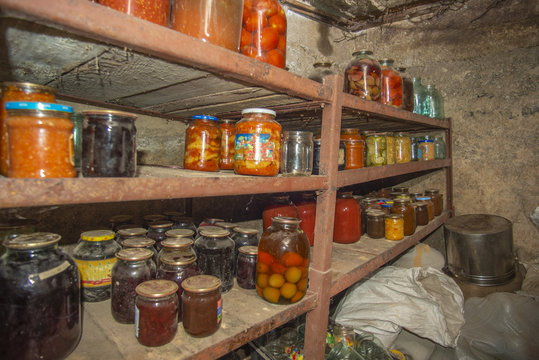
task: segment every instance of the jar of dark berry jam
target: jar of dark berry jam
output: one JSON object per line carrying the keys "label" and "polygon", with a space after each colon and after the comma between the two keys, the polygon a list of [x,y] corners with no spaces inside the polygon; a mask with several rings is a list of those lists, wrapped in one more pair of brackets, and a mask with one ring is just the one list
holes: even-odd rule
{"label": "jar of dark berry jam", "polygon": [[130,238],[123,240],[121,244],[123,248],[143,248],[152,251],[153,257],[152,255],[152,260],[156,265],[157,263],[158,254],[155,248],[155,240],[145,237],[133,237],[135,238]]}
{"label": "jar of dark berry jam", "polygon": [[182,295],[183,321],[183,327],[188,334],[195,337],[204,337],[212,334],[217,331],[221,323],[222,317],[222,303],[220,290],[221,282],[217,277],[209,275],[197,275],[189,278],[182,283],[184,291]]}
{"label": "jar of dark berry jam", "polygon": [[147,346],[160,346],[168,343],[172,341],[177,331],[178,317],[177,313],[178,309],[178,298],[177,294],[178,286],[174,281],[158,279],[146,281],[138,285],[135,290],[137,294],[135,302],[135,335],[140,344]]}
{"label": "jar of dark berry jam", "polygon": [[133,324],[135,321],[135,298],[136,294],[135,289],[137,285],[145,281],[155,279],[156,267],[152,259],[153,253],[151,250],[140,248],[129,248],[120,250],[116,255],[117,261],[113,267],[111,275],[112,280],[111,287],[111,311],[114,318],[117,322],[128,324]]}
{"label": "jar of dark berry jam", "polygon": [[258,230],[253,228],[248,228],[236,226],[233,230],[231,237],[235,244],[235,258],[237,259],[239,253],[239,249],[243,246],[258,246],[259,239],[258,238]]}
{"label": "jar of dark berry jam", "polygon": [[385,234],[385,213],[380,210],[372,210],[367,212],[367,233],[371,238],[375,239],[379,238],[383,238]]}
{"label": "jar of dark berry jam", "polygon": [[75,263],[70,257],[58,248],[60,235],[49,233],[29,233],[5,240],[3,244],[7,251],[0,259],[0,346],[3,359],[36,359],[53,360],[67,357],[75,348],[82,334],[81,319],[80,288],[79,272]]}
{"label": "jar of dark berry jam", "polygon": [[256,270],[258,250],[258,246],[243,246],[239,248],[239,253],[237,259],[237,272],[236,279],[239,286],[245,289],[255,289],[256,281]]}
{"label": "jar of dark berry jam", "polygon": [[173,223],[167,220],[161,220],[159,221],[155,221],[149,225],[147,237],[148,237],[156,241],[155,247],[158,252],[161,250],[161,242],[167,238],[166,232],[172,229]]}

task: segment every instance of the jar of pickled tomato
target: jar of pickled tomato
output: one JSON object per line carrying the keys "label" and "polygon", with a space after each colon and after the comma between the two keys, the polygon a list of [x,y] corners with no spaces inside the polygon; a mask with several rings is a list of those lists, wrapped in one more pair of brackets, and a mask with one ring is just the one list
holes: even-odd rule
{"label": "jar of pickled tomato", "polygon": [[274,176],[278,174],[280,167],[280,155],[281,135],[282,127],[275,119],[276,114],[273,110],[258,108],[251,108],[242,110],[242,119],[236,125],[235,152],[234,169],[237,174],[249,175]]}
{"label": "jar of pickled tomato", "polygon": [[169,26],[170,10],[170,0],[154,0],[150,1],[132,0],[94,0],[98,3],[107,6],[111,8],[145,20],[164,26]]}
{"label": "jar of pickled tomato", "polygon": [[204,171],[219,171],[219,161],[221,145],[221,132],[219,128],[218,120],[216,117],[205,115],[195,115],[186,131],[184,163],[184,169]]}
{"label": "jar of pickled tomato", "polygon": [[281,68],[285,68],[286,60],[287,22],[285,13],[278,0],[245,0],[243,10],[243,18],[241,34],[240,47],[243,54],[261,61]]}
{"label": "jar of pickled tomato", "polygon": [[379,63],[372,56],[372,51],[368,50],[363,50],[353,53],[354,59],[348,66],[345,71],[345,92],[358,96],[367,100],[379,101],[381,93],[381,68]]}
{"label": "jar of pickled tomato", "polygon": [[412,161],[411,150],[412,152],[411,145],[411,140],[409,136],[404,133],[400,132],[395,135],[395,161],[397,164],[402,163],[407,163]]}
{"label": "jar of pickled tomato", "polygon": [[301,220],[300,227],[304,232],[309,240],[309,243],[312,247],[314,244],[314,234],[316,219],[316,204],[315,193],[308,192],[310,193],[302,193],[301,198],[295,205],[297,212],[297,217]]}
{"label": "jar of pickled tomato", "polygon": [[382,90],[381,99],[381,103],[384,104],[394,106],[400,108],[403,106],[403,87],[402,78],[398,72],[393,69],[394,60],[390,59],[384,59],[380,61],[382,72],[381,80],[382,84],[381,88]]}
{"label": "jar of pickled tomato", "polygon": [[235,127],[235,121],[230,119],[224,119],[220,121],[221,139],[220,155],[219,166],[221,170],[233,170],[234,168]]}
{"label": "jar of pickled tomato", "polygon": [[390,214],[385,217],[385,235],[386,239],[391,240],[402,240],[404,237],[404,220],[402,214]]}

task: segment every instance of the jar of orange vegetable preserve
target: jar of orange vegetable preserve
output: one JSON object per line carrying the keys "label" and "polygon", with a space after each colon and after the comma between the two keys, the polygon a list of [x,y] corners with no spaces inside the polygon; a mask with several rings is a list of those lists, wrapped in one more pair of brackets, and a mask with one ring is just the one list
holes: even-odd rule
{"label": "jar of orange vegetable preserve", "polygon": [[169,26],[170,10],[170,0],[96,0],[95,2],[128,14],[164,26]]}
{"label": "jar of orange vegetable preserve", "polygon": [[237,174],[249,175],[274,176],[278,174],[280,166],[281,125],[275,121],[275,111],[261,108],[252,108],[242,110],[243,117],[236,125],[235,152],[234,169]]}
{"label": "jar of orange vegetable preserve", "polygon": [[186,131],[184,163],[184,169],[204,171],[219,171],[219,159],[221,144],[221,132],[219,128],[218,120],[216,117],[205,115],[195,115]]}
{"label": "jar of orange vegetable preserve", "polygon": [[219,165],[221,170],[234,170],[234,157],[235,135],[235,121],[230,119],[223,119],[220,123],[221,136],[220,159]]}
{"label": "jar of orange vegetable preserve", "polygon": [[390,214],[385,217],[385,238],[389,240],[402,240],[404,237],[404,220],[402,214]]}
{"label": "jar of orange vegetable preserve", "polygon": [[4,106],[6,102],[25,101],[38,102],[55,103],[55,89],[45,86],[29,83],[3,82],[0,85],[0,174],[6,176],[8,175],[8,169],[9,165],[8,152],[7,125],[7,119],[8,113]]}
{"label": "jar of orange vegetable preserve", "polygon": [[303,298],[306,292],[308,281],[308,273],[310,254],[310,246],[305,233],[299,229],[300,219],[291,217],[274,217],[272,225],[263,233],[258,246],[258,255],[256,285],[257,292],[264,299],[271,303],[280,304],[293,304]]}
{"label": "jar of orange vegetable preserve", "polygon": [[75,177],[73,150],[73,123],[71,122],[72,108],[68,106],[50,103],[34,102],[8,102],[4,105],[8,113],[7,121],[9,145],[9,165],[8,176],[19,178],[44,178]]}

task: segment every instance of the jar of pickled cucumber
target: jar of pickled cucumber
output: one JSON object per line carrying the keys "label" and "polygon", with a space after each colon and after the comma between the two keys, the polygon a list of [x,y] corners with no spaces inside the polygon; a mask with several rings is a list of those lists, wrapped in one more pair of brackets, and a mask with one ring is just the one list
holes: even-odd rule
{"label": "jar of pickled cucumber", "polygon": [[386,136],[382,133],[375,133],[368,136],[366,140],[367,150],[366,166],[380,166],[387,165],[386,151],[387,149]]}
{"label": "jar of pickled cucumber", "polygon": [[345,92],[355,95],[367,100],[379,101],[381,92],[381,67],[377,60],[372,57],[372,51],[368,50],[361,50],[353,53],[354,59],[348,66],[345,71]]}

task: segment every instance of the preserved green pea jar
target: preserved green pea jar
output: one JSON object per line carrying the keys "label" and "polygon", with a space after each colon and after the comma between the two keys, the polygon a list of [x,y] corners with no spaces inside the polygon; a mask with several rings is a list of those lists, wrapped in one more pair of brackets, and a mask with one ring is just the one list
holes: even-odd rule
{"label": "preserved green pea jar", "polygon": [[386,138],[383,133],[375,133],[368,136],[366,141],[367,147],[367,153],[366,166],[380,166],[387,165],[387,157],[386,153],[387,147]]}

